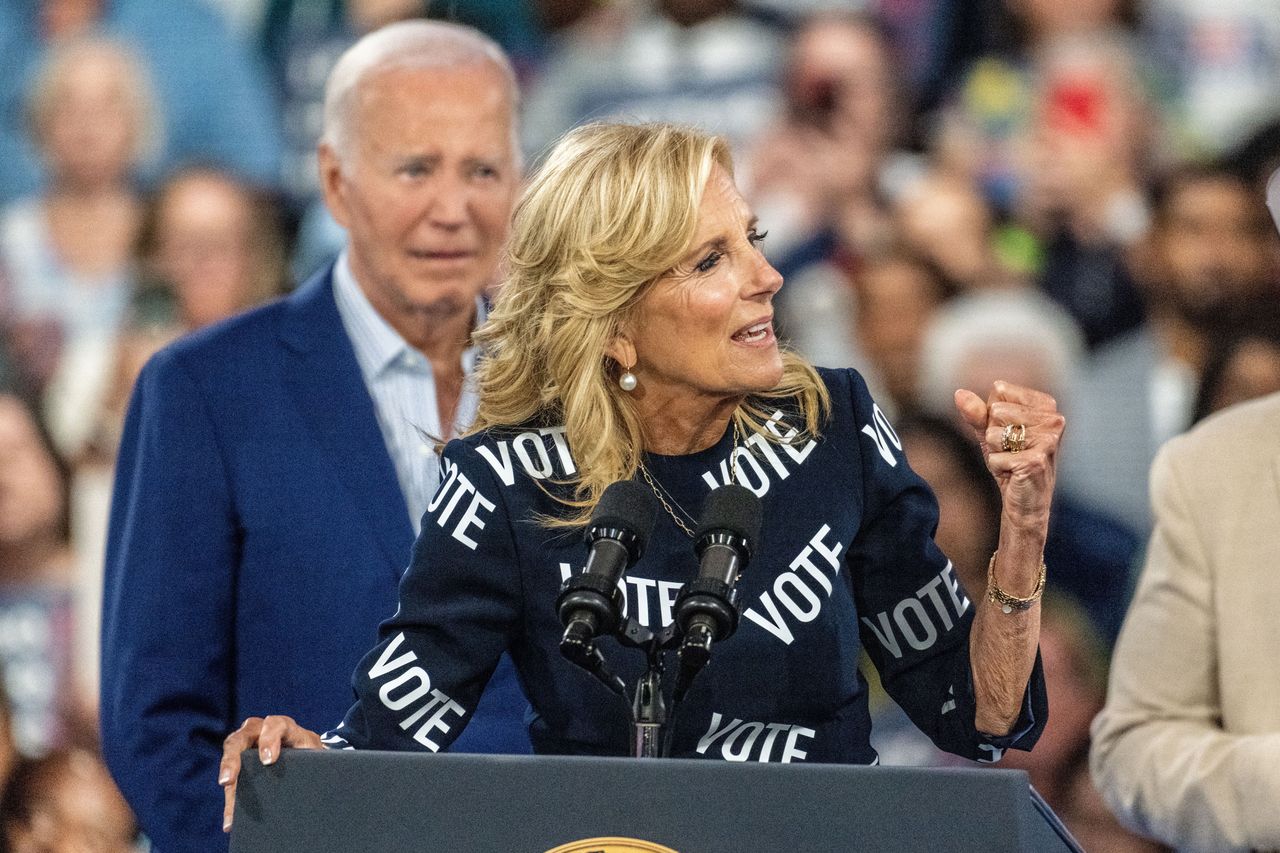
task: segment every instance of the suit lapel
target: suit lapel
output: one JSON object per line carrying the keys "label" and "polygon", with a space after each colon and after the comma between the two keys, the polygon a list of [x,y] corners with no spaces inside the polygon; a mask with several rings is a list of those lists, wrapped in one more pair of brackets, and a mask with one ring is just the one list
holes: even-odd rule
{"label": "suit lapel", "polygon": [[373,401],[365,385],[349,339],[342,324],[333,295],[331,270],[312,278],[291,297],[280,334],[290,354],[285,361],[285,380],[302,419],[348,492],[356,512],[370,526],[397,578],[408,561],[413,537],[409,515],[392,462],[376,418]]}

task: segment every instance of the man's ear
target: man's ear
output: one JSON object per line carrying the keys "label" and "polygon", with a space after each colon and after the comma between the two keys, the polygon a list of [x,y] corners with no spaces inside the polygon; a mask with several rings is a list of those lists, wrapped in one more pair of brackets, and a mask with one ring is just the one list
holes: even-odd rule
{"label": "man's ear", "polygon": [[327,142],[322,142],[317,149],[317,162],[321,189],[326,206],[336,222],[345,228],[349,227],[348,203],[341,159],[337,151]]}

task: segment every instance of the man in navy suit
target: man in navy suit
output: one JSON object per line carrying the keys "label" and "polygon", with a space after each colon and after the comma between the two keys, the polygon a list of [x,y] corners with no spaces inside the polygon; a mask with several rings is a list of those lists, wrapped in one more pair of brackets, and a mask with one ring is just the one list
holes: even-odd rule
{"label": "man in navy suit", "polygon": [[[512,69],[498,46],[474,31],[454,25],[416,21],[389,26],[362,39],[342,57],[329,79],[319,160],[326,204],[350,237],[336,264],[283,300],[177,342],[150,361],[136,385],[124,433],[111,516],[104,605],[101,716],[105,756],[118,783],[159,853],[225,849],[217,768],[223,738],[247,716],[286,710],[311,729],[336,725],[352,701],[349,673],[376,639],[377,624],[395,612],[398,582],[439,468],[432,441],[458,433],[473,417],[475,400],[464,384],[478,357],[468,337],[483,315],[482,291],[493,282],[520,175],[513,112],[518,98]],[[523,697],[505,660],[456,750],[529,751]]]}

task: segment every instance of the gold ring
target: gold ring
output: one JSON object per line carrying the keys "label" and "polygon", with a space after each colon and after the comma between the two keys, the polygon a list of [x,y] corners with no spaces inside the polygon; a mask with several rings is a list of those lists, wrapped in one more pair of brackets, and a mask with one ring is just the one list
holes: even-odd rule
{"label": "gold ring", "polygon": [[1026,427],[1022,424],[1010,424],[1005,426],[1002,435],[1001,449],[1006,452],[1018,453],[1024,450],[1026,446]]}

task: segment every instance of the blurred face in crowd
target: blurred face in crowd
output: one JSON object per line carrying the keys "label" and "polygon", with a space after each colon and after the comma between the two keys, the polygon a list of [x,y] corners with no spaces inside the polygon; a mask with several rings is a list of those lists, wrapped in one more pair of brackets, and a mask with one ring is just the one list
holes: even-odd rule
{"label": "blurred face in crowd", "polygon": [[899,117],[893,104],[887,53],[878,35],[866,25],[839,18],[820,18],[798,34],[786,74],[785,88],[792,121],[835,139],[839,145],[839,157],[825,166],[824,184],[835,197],[867,188],[873,181],[877,167],[896,136]]}
{"label": "blurred face in crowd", "polygon": [[918,378],[920,347],[925,327],[941,296],[939,285],[930,273],[917,264],[896,259],[869,267],[857,280],[858,301],[856,331],[859,344],[874,364],[886,389],[900,405],[909,406],[915,396]]}
{"label": "blurred face in crowd", "polygon": [[653,399],[723,398],[774,388],[782,376],[782,361],[772,322],[772,300],[783,280],[762,254],[753,216],[728,172],[717,164],[711,174],[698,211],[698,222],[691,248],[673,270],[653,283],[641,298],[624,334],[633,350],[609,352],[614,359],[633,370],[640,382],[637,394],[655,395]]}
{"label": "blurred face in crowd", "polygon": [[1225,178],[1193,179],[1173,188],[1158,219],[1154,240],[1157,267],[1157,302],[1164,300],[1175,312],[1195,322],[1208,323],[1230,318],[1223,316],[1247,301],[1262,294],[1269,277],[1268,224],[1259,200],[1254,199],[1244,184]]}
{"label": "blurred face in crowd", "polygon": [[142,121],[137,100],[130,91],[136,78],[119,55],[107,50],[87,50],[80,53],[56,75],[43,113],[37,120],[40,146],[49,170],[59,181],[79,186],[117,183],[126,177],[136,153]]}
{"label": "blurred face in crowd", "polygon": [[1034,38],[1039,39],[1068,34],[1085,33],[1115,25],[1120,21],[1122,0],[1076,0],[1072,3],[1059,0],[1007,0],[1007,6],[1024,24],[1031,32]]}
{"label": "blurred face in crowd", "polygon": [[899,202],[895,211],[900,238],[909,249],[920,256],[929,258],[951,281],[964,288],[991,286],[1002,282],[995,279],[995,263],[991,242],[992,215],[983,198],[972,182],[936,175],[925,179]]}
{"label": "blurred face in crowd", "polygon": [[0,546],[24,546],[45,537],[56,537],[65,495],[55,462],[41,439],[31,415],[25,406],[12,396],[0,396]]}
{"label": "blurred face in crowd", "polygon": [[1215,412],[1232,405],[1280,391],[1280,349],[1275,342],[1259,338],[1249,338],[1241,343],[1231,355],[1225,366],[1217,388],[1210,403],[1210,411]]}
{"label": "blurred face in crowd", "polygon": [[326,202],[337,220],[349,231],[349,256],[354,276],[378,312],[412,344],[423,320],[440,320],[473,311],[475,297],[494,280],[500,250],[506,237],[518,181],[509,86],[500,70],[485,62],[456,67],[393,67],[374,71],[358,84],[350,125],[349,151],[339,152],[322,145],[319,156]]}
{"label": "blurred face in crowd", "polygon": [[174,289],[184,324],[189,328],[198,328],[228,317],[252,303],[256,286],[253,244],[253,201],[241,187],[214,172],[190,174],[169,185],[161,197],[156,215],[156,263],[161,274]]}
{"label": "blurred face in crowd", "polygon": [[133,815],[100,761],[88,753],[77,750],[37,777],[34,791],[29,792],[31,816],[30,824],[5,827],[13,850],[46,853],[132,853],[135,849],[136,825]]}

